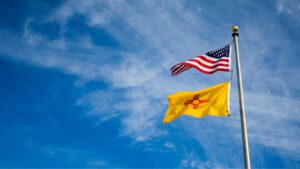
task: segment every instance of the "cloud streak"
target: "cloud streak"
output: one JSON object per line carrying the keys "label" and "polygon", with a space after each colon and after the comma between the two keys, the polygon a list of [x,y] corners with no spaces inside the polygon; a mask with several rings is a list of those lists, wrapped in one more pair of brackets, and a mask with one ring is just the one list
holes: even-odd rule
{"label": "cloud streak", "polygon": [[[183,75],[175,78],[170,77],[169,68],[176,63],[204,52],[222,46],[228,42],[228,37],[220,36],[216,29],[228,29],[233,21],[226,21],[218,27],[214,27],[217,23],[208,19],[214,15],[206,12],[201,7],[197,10],[187,1],[178,1],[170,3],[165,1],[85,1],[67,1],[58,8],[51,12],[44,22],[57,22],[60,26],[60,35],[58,39],[48,40],[43,35],[33,31],[31,24],[37,20],[30,17],[24,25],[23,35],[19,36],[3,30],[0,32],[4,41],[0,42],[0,52],[16,59],[40,66],[58,69],[66,73],[77,75],[80,79],[89,80],[104,81],[109,86],[107,91],[94,91],[83,96],[78,100],[77,105],[87,106],[87,114],[96,117],[103,121],[113,118],[120,118],[122,126],[120,136],[130,136],[134,141],[141,142],[165,136],[168,131],[162,128],[161,120],[167,103],[166,96],[171,93],[182,90],[197,90],[229,79],[230,75],[217,74],[209,77],[200,74],[194,70],[190,70]],[[300,72],[297,65],[286,66],[300,50],[291,38],[283,45],[286,30],[282,26],[262,25],[267,19],[273,23],[281,23],[270,10],[262,10],[258,8],[255,12],[260,15],[262,19],[252,20],[247,13],[244,17],[247,22],[239,21],[241,26],[240,46],[241,50],[250,143],[262,145],[282,150],[287,154],[296,158],[300,156],[296,150],[300,148],[298,130],[300,117],[299,96],[292,93],[300,90],[297,84],[300,80],[300,76],[296,74],[292,77],[286,76],[289,72]],[[241,145],[223,149],[214,148],[215,144],[224,146],[229,144],[229,140],[236,142],[240,141],[239,122],[234,118],[227,121],[210,119],[194,122],[189,122],[184,118],[179,120],[174,126],[181,126],[202,144],[206,146],[205,151],[210,158],[217,162],[215,151],[221,154],[231,153],[240,148]],[[89,34],[83,34],[74,41],[67,38],[66,34],[71,28],[67,25],[77,15],[84,16],[86,25],[90,28],[103,30],[108,33],[121,45],[122,49],[96,45]],[[287,5],[285,1],[277,1],[277,15],[284,13],[292,13],[299,17],[298,8]],[[193,167],[199,163],[189,158],[181,163],[183,167]],[[233,95],[232,102],[237,103],[236,84],[232,86]],[[233,111],[238,112],[238,105],[233,103]],[[206,137],[214,134],[218,141]],[[285,55],[284,59],[280,57],[273,57],[277,54]],[[211,123],[216,126],[210,128],[206,127]],[[203,165],[211,166],[211,161]],[[233,158],[237,163],[242,160]],[[12,46],[16,47],[20,50],[15,50]],[[228,131],[225,135],[223,130]],[[192,127],[185,124],[192,124]],[[170,143],[165,146],[170,147]]]}

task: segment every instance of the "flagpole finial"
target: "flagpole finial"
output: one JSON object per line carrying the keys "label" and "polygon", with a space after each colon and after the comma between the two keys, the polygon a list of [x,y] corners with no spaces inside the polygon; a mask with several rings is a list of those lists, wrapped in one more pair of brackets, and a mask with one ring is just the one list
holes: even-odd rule
{"label": "flagpole finial", "polygon": [[232,36],[235,37],[233,36],[238,36],[239,35],[238,32],[238,26],[234,25],[236,26],[232,26],[232,33],[233,31]]}

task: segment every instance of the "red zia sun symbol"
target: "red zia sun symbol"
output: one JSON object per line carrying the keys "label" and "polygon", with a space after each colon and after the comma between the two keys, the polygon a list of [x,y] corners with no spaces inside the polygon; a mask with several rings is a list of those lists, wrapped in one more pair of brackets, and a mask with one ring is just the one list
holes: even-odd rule
{"label": "red zia sun symbol", "polygon": [[196,94],[193,98],[192,100],[188,100],[183,103],[190,108],[196,109],[200,106],[198,105],[209,102],[209,100],[200,100],[199,98],[199,94]]}

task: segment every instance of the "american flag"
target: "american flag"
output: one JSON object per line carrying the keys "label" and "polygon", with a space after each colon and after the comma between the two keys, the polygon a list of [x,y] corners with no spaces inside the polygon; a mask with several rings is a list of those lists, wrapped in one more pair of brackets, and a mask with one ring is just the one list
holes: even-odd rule
{"label": "american flag", "polygon": [[228,72],[230,71],[230,52],[231,54],[230,44],[222,48],[208,52],[206,54],[198,56],[194,58],[176,65],[171,68],[172,73],[173,77],[193,67],[194,68],[206,74],[211,74],[217,71],[221,71]]}

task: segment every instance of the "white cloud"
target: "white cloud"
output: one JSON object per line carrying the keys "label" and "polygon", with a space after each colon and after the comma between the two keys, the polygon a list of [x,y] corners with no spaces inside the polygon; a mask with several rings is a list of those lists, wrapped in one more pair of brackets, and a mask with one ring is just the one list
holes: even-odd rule
{"label": "white cloud", "polygon": [[296,150],[300,148],[300,144],[297,140],[299,139],[299,135],[295,134],[300,128],[296,124],[300,119],[300,114],[299,116],[300,108],[300,102],[295,100],[263,94],[255,94],[247,93],[248,109],[248,128],[250,132],[250,138],[251,142],[258,142],[264,145],[275,148],[279,148],[283,153],[289,152],[291,155],[296,157],[300,155],[300,153]]}
{"label": "white cloud", "polygon": [[175,149],[175,144],[171,142],[165,142],[164,147],[168,148],[169,149]]}
{"label": "white cloud", "polygon": [[31,31],[30,25],[33,19],[32,18],[28,18],[25,23],[24,26],[23,38],[31,45],[35,45],[41,42],[42,40],[42,36],[39,36],[41,35],[34,33],[36,32]]}
{"label": "white cloud", "polygon": [[294,19],[294,21],[299,22],[293,24],[298,25],[300,22],[300,18],[299,20],[300,14],[300,2],[296,0],[277,0],[276,3],[277,14],[286,14],[290,16],[290,17]]}
{"label": "white cloud", "polygon": [[98,92],[93,92],[77,100],[77,105],[83,106],[87,106],[89,110],[90,111],[86,111],[88,116],[94,115],[93,116],[99,117],[100,122],[102,122],[118,116],[120,115],[120,110],[119,105],[121,104],[114,100],[118,95],[117,93],[110,91],[96,91]]}
{"label": "white cloud", "polygon": [[216,163],[213,163],[209,161],[201,161],[198,156],[197,156],[195,152],[190,152],[181,162],[181,166],[178,168],[183,168],[200,169],[222,169],[225,168],[221,165]]}
{"label": "white cloud", "polygon": [[[182,90],[195,90],[215,84],[229,78],[220,73],[208,77],[190,70],[183,75],[174,78],[170,76],[169,69],[172,65],[206,51],[212,48],[221,46],[228,41],[228,37],[219,37],[214,30],[229,28],[229,21],[216,27],[216,23],[206,19],[211,15],[202,10],[195,11],[190,9],[183,0],[170,3],[166,1],[138,1],[134,2],[122,1],[79,1],[66,1],[63,5],[51,13],[48,21],[60,23],[62,32],[59,39],[48,41],[42,35],[35,32],[30,29],[31,18],[25,23],[23,36],[19,37],[7,32],[0,32],[3,40],[0,45],[0,52],[24,61],[42,66],[58,69],[64,72],[74,74],[85,80],[96,80],[105,81],[109,86],[109,91],[94,91],[78,100],[78,105],[89,106],[87,114],[99,117],[100,121],[122,116],[121,120],[122,128],[121,135],[130,136],[133,140],[141,142],[163,135],[165,131],[160,127],[162,118],[167,104],[166,96],[171,93]],[[250,144],[260,144],[283,150],[292,156],[299,155],[296,151],[300,145],[296,142],[300,136],[296,134],[298,129],[295,125],[299,120],[299,102],[290,95],[295,91],[299,91],[299,85],[295,85],[300,79],[300,75],[286,76],[289,72],[299,72],[299,68],[294,66],[286,67],[287,62],[293,58],[296,50],[290,46],[292,42],[281,43],[286,36],[286,32],[276,24],[263,24],[267,21],[258,19],[254,22],[241,23],[241,31],[240,42],[244,81],[246,106],[249,130]],[[224,151],[224,154],[231,153],[241,147],[225,148],[218,151],[219,147],[212,147],[217,143],[224,146],[230,142],[239,142],[240,136],[238,119],[229,119],[230,122],[216,119],[213,128],[207,128],[209,120],[204,120],[193,122],[189,121],[193,126],[181,125],[202,144],[207,146],[205,150],[210,158],[216,161],[217,152]],[[88,35],[82,36],[74,41],[68,41],[63,34],[68,31],[67,22],[76,14],[84,15],[87,19],[86,24],[92,28],[105,30],[109,33],[124,47],[123,51],[95,45]],[[280,22],[267,10],[257,12],[262,18],[274,23]],[[294,11],[282,1],[279,1],[278,12]],[[198,164],[197,160],[183,161],[183,166],[193,167]],[[284,58],[274,56],[274,49],[280,49],[279,54],[285,54]],[[206,135],[216,135],[217,140],[213,140]],[[233,103],[234,111],[238,112],[237,105]],[[236,94],[232,101],[237,103]],[[224,132],[214,133],[224,130],[228,131],[225,135]],[[179,121],[187,123],[184,119]],[[237,88],[233,88],[234,93]],[[234,160],[239,162],[239,158]],[[197,132],[201,129],[201,133]]]}
{"label": "white cloud", "polygon": [[299,14],[300,10],[300,5],[299,1],[293,0],[277,0],[277,12],[280,13],[286,12],[286,13],[290,15]]}

